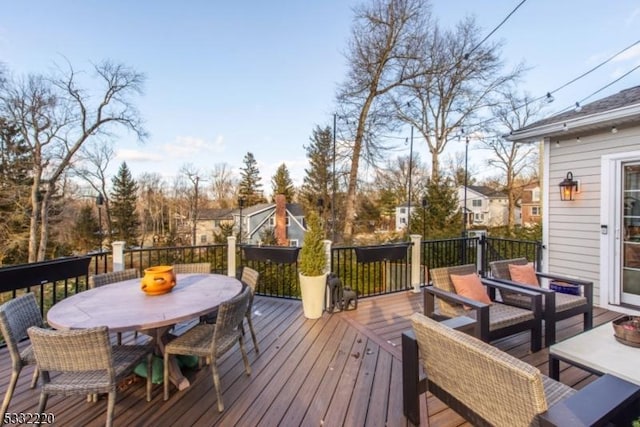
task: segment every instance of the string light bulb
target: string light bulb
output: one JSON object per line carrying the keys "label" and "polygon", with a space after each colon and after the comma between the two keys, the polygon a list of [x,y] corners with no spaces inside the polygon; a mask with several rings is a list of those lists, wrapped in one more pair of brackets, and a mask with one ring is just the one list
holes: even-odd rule
{"label": "string light bulb", "polygon": [[576,102],[575,105],[574,110],[575,112],[579,112],[583,109],[582,108],[579,102]]}
{"label": "string light bulb", "polygon": [[566,123],[564,123],[563,126],[563,131],[566,131],[564,132],[568,131],[568,127]]}
{"label": "string light bulb", "polygon": [[546,97],[546,102],[548,103],[552,103],[554,101],[554,97],[552,96],[550,92],[547,92]]}
{"label": "string light bulb", "polygon": [[615,126],[614,125],[611,129],[611,133],[614,134],[616,134],[618,131],[617,127]]}

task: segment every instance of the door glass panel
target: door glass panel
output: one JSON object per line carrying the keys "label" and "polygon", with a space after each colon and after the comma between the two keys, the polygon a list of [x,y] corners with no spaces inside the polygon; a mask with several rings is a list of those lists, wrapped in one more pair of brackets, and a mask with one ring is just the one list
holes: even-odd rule
{"label": "door glass panel", "polygon": [[622,230],[623,234],[622,243],[622,272],[621,276],[622,282],[622,302],[629,303],[635,305],[640,305],[640,163],[633,163],[631,164],[623,164],[623,193],[622,222],[624,226]]}

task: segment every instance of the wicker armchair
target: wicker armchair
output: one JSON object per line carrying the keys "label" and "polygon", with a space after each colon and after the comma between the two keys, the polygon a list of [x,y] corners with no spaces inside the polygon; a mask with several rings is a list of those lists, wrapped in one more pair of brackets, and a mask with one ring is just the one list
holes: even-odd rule
{"label": "wicker armchair", "polygon": [[204,274],[211,274],[211,264],[206,262],[202,263],[194,263],[174,264],[173,269],[175,274],[197,273]]}
{"label": "wicker armchair", "polygon": [[[111,346],[107,326],[75,330],[49,330],[30,326],[28,333],[32,343],[35,356],[42,378],[41,392],[38,413],[43,413],[49,396],[53,394],[72,395],[88,395],[108,392],[107,415],[106,426],[112,426],[117,388],[118,383],[132,372],[138,363],[147,359],[147,372],[146,395],[147,401],[151,401],[151,373],[153,346],[139,345]],[[54,373],[61,373],[58,375],[50,375]]]}
{"label": "wicker armchair", "polygon": [[[34,293],[28,293],[9,301],[0,306],[0,332],[1,332],[9,352],[12,364],[12,369],[10,381],[3,401],[0,416],[0,426],[4,421],[4,416],[7,410],[18,380],[19,375],[23,367],[29,365],[36,365],[36,362],[31,345],[26,346],[20,351],[18,344],[20,340],[27,337],[27,329],[32,326],[43,326],[43,321]],[[35,387],[38,377],[38,370],[36,366],[31,383],[31,388]]]}
{"label": "wicker armchair", "polygon": [[251,374],[251,370],[244,344],[241,326],[249,304],[250,290],[247,286],[240,294],[220,305],[218,312],[217,320],[215,324],[200,323],[166,345],[164,349],[164,401],[169,399],[169,358],[171,354],[184,355],[193,355],[205,358],[210,362],[214,384],[216,392],[219,412],[224,411],[218,367],[218,358],[231,349],[238,343],[241,351],[247,375]]}
{"label": "wicker armchair", "polygon": [[[413,330],[426,375],[425,390],[430,392],[475,426],[506,426],[510,427],[527,426],[605,425],[615,417],[624,415],[625,409],[640,396],[640,386],[607,374],[578,391],[545,376],[536,368],[474,337],[435,321],[419,313],[414,313],[411,318]],[[417,396],[405,396],[405,415],[407,400],[416,400]],[[406,336],[402,338],[405,346]]]}
{"label": "wicker armchair", "polygon": [[[577,287],[580,291],[580,295],[573,295],[559,292],[543,287],[538,288],[512,281],[509,268],[509,264],[524,265],[528,263],[527,258],[519,258],[491,262],[490,266],[493,279],[507,284],[542,293],[544,297],[542,308],[545,325],[545,343],[548,347],[556,342],[556,321],[568,318],[583,313],[583,326],[585,331],[593,327],[593,283],[591,282],[559,275],[539,272],[535,272],[539,282],[544,278],[554,280]],[[503,300],[513,305],[528,307],[528,301],[522,298],[519,293],[501,292]]]}
{"label": "wicker armchair", "polygon": [[[121,281],[129,280],[139,278],[140,274],[139,270],[135,268],[125,270],[103,273],[90,276],[88,281],[90,289],[103,286]],[[122,345],[122,335],[119,331],[117,334],[117,344]],[[134,333],[134,338],[137,337],[137,330]]]}
{"label": "wicker armchair", "polygon": [[[463,275],[477,273],[475,265],[468,264],[460,266],[439,268],[429,271],[434,285],[424,288],[424,308],[426,316],[438,318],[452,318],[462,316],[470,317],[476,320],[476,336],[486,342],[524,331],[530,331],[531,337],[531,352],[537,352],[542,348],[541,294],[524,290],[520,291],[529,299],[532,309],[527,309],[506,304],[495,300],[495,289],[521,290],[510,286],[485,279],[481,280],[483,285],[488,288],[492,301],[491,305],[475,301],[457,294],[450,278],[450,274]],[[434,302],[437,298],[437,308]]]}

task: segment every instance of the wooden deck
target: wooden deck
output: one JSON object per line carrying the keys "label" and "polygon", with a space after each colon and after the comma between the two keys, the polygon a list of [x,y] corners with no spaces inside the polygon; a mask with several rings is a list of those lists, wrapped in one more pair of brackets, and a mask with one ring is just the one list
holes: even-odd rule
{"label": "wooden deck", "polygon": [[[154,385],[152,402],[145,402],[143,379],[128,385],[119,393],[115,411],[115,426],[172,426],[176,425],[219,426],[408,426],[402,411],[401,361],[400,337],[402,332],[410,328],[408,316],[415,311],[421,311],[421,295],[410,292],[359,300],[357,310],[331,315],[326,314],[319,320],[308,320],[303,317],[301,303],[297,301],[257,297],[254,303],[254,320],[261,353],[255,354],[250,338],[247,343],[252,370],[251,376],[245,376],[240,352],[232,352],[223,357],[220,366],[225,412],[218,414],[212,378],[209,368],[186,372],[193,384],[181,393],[172,387],[168,402],[162,400],[162,385]],[[85,398],[52,396],[45,411],[55,414],[56,424],[67,426],[99,426],[105,423],[106,399],[88,404]],[[528,335],[524,333],[492,343],[498,347],[538,367],[544,374],[548,372],[547,349],[531,355],[529,348]],[[422,425],[441,426],[466,425],[463,419],[430,395],[426,402],[421,398]],[[28,388],[33,368],[27,367],[22,373],[8,411],[28,413],[37,411],[39,392]],[[578,389],[593,380],[593,376],[577,368],[561,364],[561,380]],[[581,316],[560,322],[559,340],[582,331]],[[10,373],[10,363],[6,349],[0,351],[0,393],[4,396]],[[617,317],[616,313],[595,308],[594,325],[605,323]]]}

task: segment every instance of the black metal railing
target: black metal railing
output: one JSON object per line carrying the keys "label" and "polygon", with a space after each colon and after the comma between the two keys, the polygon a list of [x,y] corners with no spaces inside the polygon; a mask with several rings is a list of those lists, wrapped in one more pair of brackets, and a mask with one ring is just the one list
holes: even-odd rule
{"label": "black metal railing", "polygon": [[333,247],[331,257],[331,271],[341,279],[344,285],[356,291],[360,297],[365,297],[390,293],[411,289],[410,276],[410,244],[404,244],[349,247]]}
{"label": "black metal railing", "polygon": [[[81,257],[74,257],[10,267],[0,268],[0,303],[13,298],[24,292],[37,292],[43,316],[50,306],[61,299],[86,289],[89,275],[112,271],[113,255],[110,250]],[[330,269],[342,280],[343,284],[358,292],[359,297],[367,297],[411,289],[411,243],[402,244],[332,248]],[[471,263],[478,265],[481,272],[487,274],[489,263],[494,260],[524,257],[541,267],[543,245],[539,242],[487,237],[421,241],[421,284],[428,283],[428,269]],[[236,248],[236,266],[246,265],[255,269],[261,274],[257,294],[285,298],[300,298],[297,256],[297,248],[280,248],[266,247],[250,256],[246,251],[249,245]],[[124,251],[124,268],[138,268],[141,272],[152,265],[199,262],[210,262],[213,273],[228,274],[228,246],[224,244],[198,246],[128,249]],[[81,272],[69,268],[71,260],[88,259]],[[60,272],[53,274],[35,274],[46,270],[45,265],[56,266],[48,271]],[[12,274],[23,278],[17,280]]]}
{"label": "black metal railing", "polygon": [[481,249],[481,272],[485,275],[490,275],[490,270],[489,263],[494,261],[517,258],[525,258],[529,261],[534,263],[536,270],[540,270],[543,258],[543,246],[541,242],[537,241],[529,241],[501,238],[495,238],[483,236],[480,241]]}

